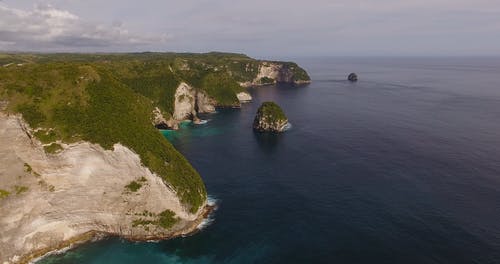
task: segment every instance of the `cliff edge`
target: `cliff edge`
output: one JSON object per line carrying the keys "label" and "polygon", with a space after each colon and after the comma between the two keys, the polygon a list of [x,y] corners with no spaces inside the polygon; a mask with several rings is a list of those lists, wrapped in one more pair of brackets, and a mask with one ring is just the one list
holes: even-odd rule
{"label": "cliff edge", "polygon": [[1,194],[0,203],[0,263],[25,263],[34,257],[38,257],[52,250],[67,246],[79,240],[87,240],[100,233],[118,235],[126,238],[143,240],[167,238],[192,232],[200,222],[206,209],[206,202],[194,213],[186,209],[173,189],[165,184],[160,177],[141,164],[140,156],[121,144],[115,144],[112,150],[105,150],[101,146],[87,142],[66,144],[56,153],[50,154],[45,151],[42,143],[33,136],[33,132],[19,115],[7,115],[0,112],[0,165],[0,190]]}

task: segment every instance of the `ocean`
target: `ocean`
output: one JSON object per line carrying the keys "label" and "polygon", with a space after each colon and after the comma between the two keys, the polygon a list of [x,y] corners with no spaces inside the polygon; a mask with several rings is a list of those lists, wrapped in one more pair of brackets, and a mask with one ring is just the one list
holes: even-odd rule
{"label": "ocean", "polygon": [[[201,116],[209,122],[203,125],[186,124],[177,132],[164,132],[166,136],[201,174],[211,198],[217,202],[218,210],[211,216],[211,223],[193,236],[154,243],[135,243],[113,238],[87,244],[58,255],[49,256],[40,263],[283,263],[500,263],[500,58],[304,58],[295,60],[310,73],[313,83],[305,86],[277,85],[249,89],[255,100],[239,109],[219,109],[217,113]],[[252,129],[253,118],[260,103],[268,100],[277,102],[288,116],[293,128],[280,135],[254,133]],[[356,84],[346,81],[349,72],[356,72],[360,78]]]}

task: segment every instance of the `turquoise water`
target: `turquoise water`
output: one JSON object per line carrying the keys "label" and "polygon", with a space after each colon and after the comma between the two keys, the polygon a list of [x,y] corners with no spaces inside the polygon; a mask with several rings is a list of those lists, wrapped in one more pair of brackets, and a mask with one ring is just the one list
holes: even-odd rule
{"label": "turquoise water", "polygon": [[[179,130],[159,130],[169,141],[174,142],[178,142],[187,137],[208,137],[216,135],[223,133],[223,128],[219,128],[211,126],[205,126],[208,124],[195,124],[191,122],[182,122],[179,126]],[[216,113],[207,115],[207,116],[214,115]],[[212,120],[208,119],[207,123]]]}
{"label": "turquoise water", "polygon": [[[42,263],[361,263],[500,263],[500,58],[337,58],[333,59],[310,59],[299,61],[311,74],[314,83],[301,87],[282,85],[250,89],[255,101],[238,109],[227,109],[201,117],[210,121],[203,125],[186,124],[177,132],[162,132],[202,175],[210,195],[218,200],[219,208],[213,216],[214,222],[195,235],[156,243],[132,243],[113,238],[82,246],[63,254],[46,258]],[[291,129],[280,135],[261,134],[252,132],[252,121],[260,102],[274,100],[283,108],[293,125]],[[359,80],[356,84],[345,81],[347,73],[358,72]]]}

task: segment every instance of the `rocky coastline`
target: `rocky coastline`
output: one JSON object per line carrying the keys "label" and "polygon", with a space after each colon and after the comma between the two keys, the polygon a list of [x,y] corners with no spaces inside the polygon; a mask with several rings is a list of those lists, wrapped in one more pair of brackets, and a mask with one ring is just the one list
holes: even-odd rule
{"label": "rocky coastline", "polygon": [[[205,92],[186,83],[182,82],[177,88],[175,94],[174,112],[169,119],[164,117],[159,109],[155,109],[153,124],[160,129],[167,129],[178,130],[180,122],[188,120],[198,123],[199,121],[197,114],[202,113],[210,113],[215,112],[216,107],[227,107],[236,108],[240,107],[242,103],[247,103],[252,101],[251,95],[247,92],[240,92],[235,95],[239,102],[228,106],[221,105],[216,99],[211,97]],[[237,83],[244,88],[272,85],[279,83],[283,83],[297,85],[304,85],[312,82],[308,77],[295,76],[294,70],[299,67],[294,64],[290,65],[280,62],[272,62],[264,61],[260,63],[257,75],[252,81],[242,82]]]}
{"label": "rocky coastline", "polygon": [[[33,136],[33,130],[25,123],[20,115],[11,115],[0,112],[0,163],[10,165],[0,167],[0,189],[3,195],[0,199],[0,264],[26,263],[49,252],[103,236],[114,235],[136,241],[160,240],[189,234],[196,231],[196,228],[214,208],[206,202],[194,213],[189,211],[169,185],[141,164],[139,156],[124,146],[116,144],[113,150],[104,150],[101,146],[85,142],[67,144],[61,143],[62,149],[55,153],[45,153],[43,144]],[[170,226],[162,226],[159,220],[162,212],[171,212],[173,216]]]}
{"label": "rocky coastline", "polygon": [[[181,155],[151,125],[161,129],[177,129],[181,121],[189,120],[196,124],[204,124],[197,115],[214,112],[218,107],[239,107],[253,99],[244,88],[280,83],[301,84],[310,83],[308,74],[294,63],[255,60],[241,54],[226,54],[214,61],[214,54],[186,55],[156,54],[157,58],[150,64],[149,55],[133,54],[137,60],[123,65],[120,55],[107,55],[105,59],[77,55],[89,59],[90,65],[81,66],[79,61],[69,65],[56,61],[62,67],[48,75],[44,58],[60,59],[58,54],[30,56],[27,72],[18,72],[6,67],[0,86],[0,93],[9,96],[0,101],[0,164],[9,164],[0,168],[0,264],[29,263],[52,252],[109,236],[118,236],[131,241],[161,240],[196,233],[201,224],[215,208],[207,202],[206,190],[199,175]],[[20,82],[30,73],[37,74],[28,84]],[[31,86],[41,87],[35,97],[32,93]],[[22,87],[13,91],[8,87]]]}
{"label": "rocky coastline", "polygon": [[54,246],[37,250],[24,255],[19,258],[17,263],[23,264],[28,263],[33,263],[53,254],[57,253],[62,250],[71,249],[92,242],[112,237],[118,237],[133,242],[149,242],[158,241],[193,235],[202,230],[199,227],[203,221],[207,219],[214,210],[216,210],[216,205],[207,205],[202,208],[200,216],[186,225],[184,228],[173,231],[169,234],[162,235],[140,236],[131,236],[124,234],[99,231],[92,230],[64,241],[62,241],[58,244]]}

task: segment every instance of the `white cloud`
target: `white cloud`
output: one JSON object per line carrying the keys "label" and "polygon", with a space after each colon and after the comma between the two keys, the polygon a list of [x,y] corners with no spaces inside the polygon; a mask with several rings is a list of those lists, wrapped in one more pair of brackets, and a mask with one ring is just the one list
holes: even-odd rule
{"label": "white cloud", "polygon": [[133,50],[137,48],[160,43],[166,40],[166,35],[156,36],[150,36],[135,34],[130,32],[123,27],[123,23],[115,21],[110,25],[95,24],[84,21],[76,15],[68,11],[55,8],[49,5],[36,5],[33,10],[25,10],[13,8],[0,4],[0,49],[19,50],[54,51],[59,51],[100,50],[104,51],[109,50]]}
{"label": "white cloud", "polygon": [[[242,52],[257,56],[282,54],[293,56],[299,54],[310,55],[391,55],[395,54],[408,55],[500,55],[500,0],[273,0],[186,0],[182,1],[166,0],[133,1],[127,0],[4,0],[0,3],[10,7],[0,9],[0,49],[67,51],[138,51],[142,50],[203,51],[216,50]],[[162,41],[164,32],[172,36],[167,43]],[[32,8],[34,2],[52,4]],[[152,32],[158,35],[148,35],[143,32]]]}

